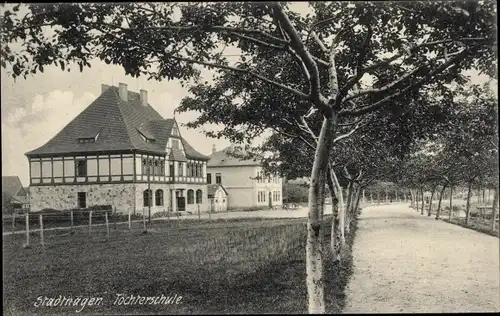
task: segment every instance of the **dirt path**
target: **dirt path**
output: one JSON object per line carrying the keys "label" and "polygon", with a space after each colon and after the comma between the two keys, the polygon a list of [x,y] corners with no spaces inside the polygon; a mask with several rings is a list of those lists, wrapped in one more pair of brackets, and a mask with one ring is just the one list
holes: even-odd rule
{"label": "dirt path", "polygon": [[406,206],[400,205],[367,207],[360,218],[353,248],[354,264],[354,271],[347,288],[347,302],[343,313],[354,313],[473,312],[489,312],[500,311],[500,286],[499,239],[491,236],[423,216]]}

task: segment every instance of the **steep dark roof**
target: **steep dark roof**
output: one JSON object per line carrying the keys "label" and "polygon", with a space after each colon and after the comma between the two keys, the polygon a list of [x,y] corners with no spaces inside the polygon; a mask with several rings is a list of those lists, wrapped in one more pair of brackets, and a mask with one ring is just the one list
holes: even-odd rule
{"label": "steep dark roof", "polygon": [[243,160],[236,157],[231,156],[227,153],[233,150],[231,145],[221,150],[213,153],[209,156],[210,160],[207,163],[207,167],[213,167],[236,166],[260,166],[260,159],[247,159]]}
{"label": "steep dark roof", "polygon": [[207,186],[207,196],[214,196],[215,193],[218,189],[220,187],[222,188],[226,195],[228,195],[227,191],[225,189],[222,185],[223,184],[212,184]]}
{"label": "steep dark roof", "polygon": [[[23,189],[22,184],[18,176],[2,176],[2,196],[7,199],[20,193],[21,189]],[[20,194],[23,195],[25,194]]]}
{"label": "steep dark roof", "polygon": [[[120,151],[137,150],[155,153],[164,154],[166,145],[171,133],[172,127],[176,124],[175,119],[164,119],[149,103],[146,107],[141,102],[139,93],[128,91],[128,101],[122,100],[119,95],[118,87],[111,86],[74,119],[49,141],[40,147],[25,154],[29,157],[47,155],[107,151]],[[183,139],[185,153],[188,158],[194,158],[208,161],[208,157],[198,152]],[[79,138],[92,138],[98,135],[94,142],[80,143]],[[147,142],[141,138],[141,134],[147,138],[154,141]]]}

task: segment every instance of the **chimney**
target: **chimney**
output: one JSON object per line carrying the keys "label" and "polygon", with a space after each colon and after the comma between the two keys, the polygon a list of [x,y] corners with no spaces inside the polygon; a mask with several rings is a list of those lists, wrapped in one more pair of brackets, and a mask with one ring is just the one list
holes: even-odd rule
{"label": "chimney", "polygon": [[120,98],[124,101],[128,101],[128,93],[127,84],[123,83],[119,83],[119,94]]}
{"label": "chimney", "polygon": [[110,86],[105,84],[101,84],[101,94],[105,92],[106,90],[110,88]]}
{"label": "chimney", "polygon": [[216,151],[216,146],[217,145],[213,144],[212,149],[212,153],[215,153]]}
{"label": "chimney", "polygon": [[141,89],[140,92],[140,99],[143,106],[147,106],[148,104],[148,95],[146,90]]}

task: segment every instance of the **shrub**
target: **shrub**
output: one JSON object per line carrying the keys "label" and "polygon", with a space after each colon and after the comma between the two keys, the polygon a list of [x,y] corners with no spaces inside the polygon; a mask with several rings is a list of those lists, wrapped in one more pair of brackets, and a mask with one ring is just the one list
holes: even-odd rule
{"label": "shrub", "polygon": [[158,212],[154,214],[153,214],[152,218],[158,218],[171,216],[173,215],[169,213],[171,212],[163,211],[162,212]]}
{"label": "shrub", "polygon": [[453,206],[453,211],[456,212],[460,210],[460,207],[456,205]]}

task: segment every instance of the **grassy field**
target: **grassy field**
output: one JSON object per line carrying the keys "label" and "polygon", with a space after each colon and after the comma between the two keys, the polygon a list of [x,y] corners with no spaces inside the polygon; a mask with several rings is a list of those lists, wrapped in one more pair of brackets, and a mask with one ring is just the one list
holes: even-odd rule
{"label": "grassy field", "polygon": [[[184,221],[179,226],[174,222],[157,223],[144,235],[140,223],[134,223],[132,232],[121,226],[110,232],[111,237],[108,243],[104,227],[95,227],[90,236],[87,229],[76,229],[73,235],[66,231],[46,231],[45,236],[45,246],[39,246],[39,233],[31,234],[31,248],[23,248],[25,235],[14,235],[4,236],[3,252],[4,256],[4,313],[8,315],[63,315],[72,314],[81,307],[66,306],[52,307],[34,307],[38,295],[57,298],[60,294],[69,297],[103,297],[102,305],[84,307],[80,314],[184,314],[229,313],[307,313],[307,306],[305,280],[305,219],[239,220],[206,222]],[[344,289],[351,271],[352,259],[347,251],[342,267],[329,261],[325,268],[327,312],[339,313],[344,303]],[[154,296],[163,294],[167,296],[176,294],[183,297],[179,304],[167,305],[142,305],[118,306],[113,304],[118,293],[129,295]],[[352,245],[356,223],[347,239],[348,245]]]}

